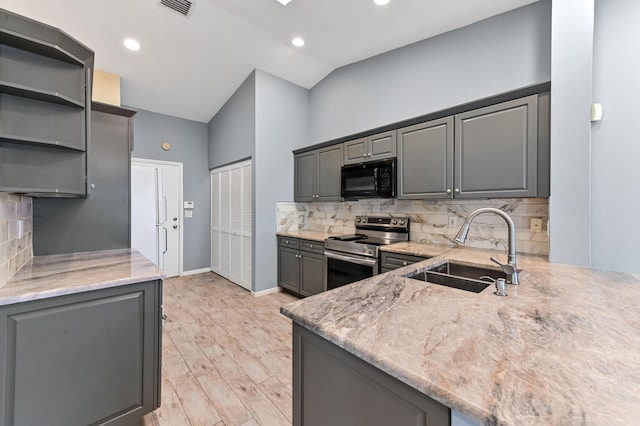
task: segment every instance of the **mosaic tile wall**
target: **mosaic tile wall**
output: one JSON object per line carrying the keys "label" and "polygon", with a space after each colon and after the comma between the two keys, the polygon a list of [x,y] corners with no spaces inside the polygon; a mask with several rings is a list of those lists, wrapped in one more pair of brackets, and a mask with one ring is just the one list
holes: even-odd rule
{"label": "mosaic tile wall", "polygon": [[[548,198],[525,198],[520,199],[467,200],[450,200],[444,201],[377,199],[330,203],[276,203],[277,215],[277,230],[311,230],[342,234],[354,233],[354,216],[366,214],[373,215],[409,216],[411,221],[410,232],[410,240],[421,242],[454,245],[453,239],[469,213],[481,207],[495,207],[508,213],[513,220],[516,227],[517,252],[548,256],[549,244],[547,231],[548,215]],[[473,223],[465,246],[478,248],[506,250],[508,241],[507,226],[503,219],[495,215],[484,214],[476,217]],[[531,218],[538,218],[542,220],[542,232],[531,232]]]}
{"label": "mosaic tile wall", "polygon": [[0,287],[4,284],[33,257],[32,238],[32,231],[33,227],[32,216],[32,201],[30,197],[9,194],[0,192]]}

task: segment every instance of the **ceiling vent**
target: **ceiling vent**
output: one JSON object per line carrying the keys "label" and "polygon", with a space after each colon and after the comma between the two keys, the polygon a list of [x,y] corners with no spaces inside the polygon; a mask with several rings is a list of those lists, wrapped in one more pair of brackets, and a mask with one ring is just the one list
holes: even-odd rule
{"label": "ceiling vent", "polygon": [[160,0],[161,4],[187,17],[192,7],[192,2],[188,0]]}

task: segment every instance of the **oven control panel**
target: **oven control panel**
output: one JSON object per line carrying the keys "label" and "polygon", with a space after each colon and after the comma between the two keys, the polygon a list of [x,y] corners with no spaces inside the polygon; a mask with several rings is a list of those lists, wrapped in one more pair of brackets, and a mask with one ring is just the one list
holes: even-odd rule
{"label": "oven control panel", "polygon": [[365,228],[377,228],[381,229],[390,228],[399,228],[408,229],[409,225],[409,217],[391,217],[389,216],[385,217],[367,216],[357,216],[355,219],[356,228],[360,227]]}

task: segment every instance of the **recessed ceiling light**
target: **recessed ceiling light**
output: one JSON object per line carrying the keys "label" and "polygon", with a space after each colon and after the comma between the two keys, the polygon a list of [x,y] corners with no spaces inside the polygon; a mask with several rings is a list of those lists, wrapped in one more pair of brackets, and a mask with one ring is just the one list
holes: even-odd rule
{"label": "recessed ceiling light", "polygon": [[285,6],[292,0],[276,0],[283,5],[285,5]]}
{"label": "recessed ceiling light", "polygon": [[138,51],[140,48],[140,43],[134,39],[128,38],[124,40],[124,44],[127,49],[134,51]]}
{"label": "recessed ceiling light", "polygon": [[389,0],[374,0],[374,3],[381,6],[386,5],[391,1]]}
{"label": "recessed ceiling light", "polygon": [[292,44],[297,47],[301,47],[304,46],[305,43],[303,39],[299,37],[295,37],[297,38],[292,39]]}

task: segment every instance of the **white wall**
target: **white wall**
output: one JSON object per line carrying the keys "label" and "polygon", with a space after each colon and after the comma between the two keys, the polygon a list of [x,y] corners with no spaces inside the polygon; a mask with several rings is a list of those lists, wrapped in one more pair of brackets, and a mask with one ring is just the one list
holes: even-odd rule
{"label": "white wall", "polygon": [[636,0],[596,0],[595,9],[593,84],[593,101],[602,103],[604,108],[603,120],[592,125],[591,143],[592,157],[592,170],[590,182],[592,186],[591,207],[592,263],[593,268],[640,273],[640,258],[637,244],[640,239],[640,229],[637,224],[640,207],[640,142],[635,129],[636,97],[640,92],[640,57],[637,53],[640,42],[640,29],[637,24],[640,13],[640,3]]}

